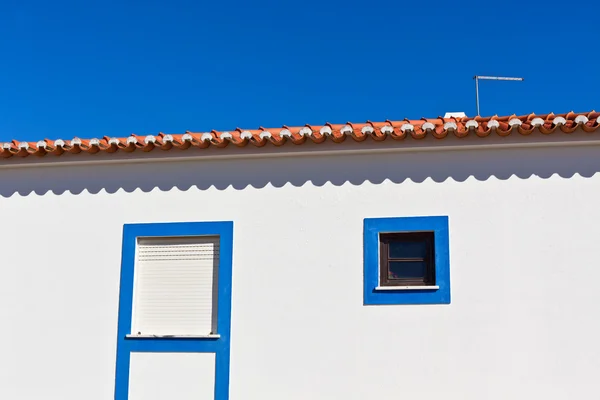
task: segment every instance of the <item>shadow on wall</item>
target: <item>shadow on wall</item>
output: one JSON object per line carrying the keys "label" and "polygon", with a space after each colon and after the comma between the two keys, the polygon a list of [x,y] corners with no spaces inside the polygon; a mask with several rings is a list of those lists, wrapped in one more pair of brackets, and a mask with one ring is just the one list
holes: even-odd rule
{"label": "shadow on wall", "polygon": [[229,188],[240,190],[249,187],[260,188],[270,184],[278,188],[288,184],[299,186],[309,183],[319,186],[329,183],[336,185],[350,184],[359,185],[365,182],[380,183],[386,180],[398,183],[408,180],[422,182],[428,179],[438,182],[448,180],[463,181],[471,177],[483,181],[493,177],[502,180],[515,176],[521,178],[536,176],[548,178],[555,174],[567,178],[577,174],[588,178],[600,171],[600,159],[597,146],[584,147],[564,147],[453,151],[405,152],[378,154],[301,157],[285,157],[254,159],[234,159],[167,162],[154,162],[131,164],[107,164],[29,168],[0,168],[0,196],[9,197],[17,193],[21,195],[70,192],[76,195],[84,191],[97,193],[103,190],[111,194],[121,189],[129,192],[139,189],[146,192],[156,189],[167,191],[175,187],[185,191],[194,186],[202,190],[212,187],[222,190]]}

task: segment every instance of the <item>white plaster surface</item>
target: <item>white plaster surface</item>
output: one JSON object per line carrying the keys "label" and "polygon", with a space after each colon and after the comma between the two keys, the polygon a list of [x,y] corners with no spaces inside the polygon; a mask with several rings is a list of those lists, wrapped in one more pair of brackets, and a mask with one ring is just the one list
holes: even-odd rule
{"label": "white plaster surface", "polygon": [[[479,400],[595,398],[600,390],[600,344],[598,239],[600,235],[600,147],[568,147],[515,149],[256,159],[45,168],[0,169],[1,245],[0,306],[0,399],[106,400],[113,397],[122,225],[135,222],[234,221],[234,253],[230,399],[234,400],[433,399]],[[452,305],[442,306],[362,306],[362,224],[365,217],[449,215]],[[147,364],[153,374],[134,373],[138,392],[165,383],[156,379],[161,357],[153,354]],[[147,363],[136,356],[134,366]]]}
{"label": "white plaster surface", "polygon": [[132,353],[130,365],[129,400],[214,400],[215,355],[203,353]]}

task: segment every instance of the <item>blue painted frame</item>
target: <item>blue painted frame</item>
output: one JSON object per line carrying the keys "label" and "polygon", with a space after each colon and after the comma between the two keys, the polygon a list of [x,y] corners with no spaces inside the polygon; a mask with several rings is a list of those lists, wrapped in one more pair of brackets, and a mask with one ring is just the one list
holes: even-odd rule
{"label": "blue painted frame", "polygon": [[[450,282],[449,239],[448,216],[430,216],[426,217],[364,218],[364,305],[419,304],[450,304]],[[425,231],[434,232],[436,283],[439,289],[430,290],[426,289],[404,290],[376,290],[379,284],[379,233],[407,232]]]}
{"label": "blue painted frame", "polygon": [[[159,223],[137,224],[125,224],[123,230],[122,257],[119,302],[115,383],[115,400],[128,400],[130,360],[131,352],[188,352],[215,353],[215,381],[214,396],[215,400],[228,400],[229,396],[231,308],[232,266],[233,247],[233,221],[219,222]],[[138,237],[209,236],[220,236],[220,249],[218,291],[217,328],[218,338],[127,338],[131,330],[134,274],[136,243]]]}

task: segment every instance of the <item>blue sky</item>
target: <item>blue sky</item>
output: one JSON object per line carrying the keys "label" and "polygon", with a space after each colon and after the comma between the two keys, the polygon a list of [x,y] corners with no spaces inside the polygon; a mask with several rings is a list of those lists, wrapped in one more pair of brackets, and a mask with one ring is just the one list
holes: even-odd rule
{"label": "blue sky", "polygon": [[0,0],[0,140],[30,140],[81,137],[123,136],[148,133],[221,130],[355,121],[435,117],[447,111],[462,111],[475,115],[473,75],[524,76],[523,83],[481,82],[481,115],[588,111],[600,108],[600,40],[600,3],[571,1],[553,8],[549,3],[506,0],[502,2],[379,1],[357,2],[324,0],[251,2],[233,1],[82,1]]}

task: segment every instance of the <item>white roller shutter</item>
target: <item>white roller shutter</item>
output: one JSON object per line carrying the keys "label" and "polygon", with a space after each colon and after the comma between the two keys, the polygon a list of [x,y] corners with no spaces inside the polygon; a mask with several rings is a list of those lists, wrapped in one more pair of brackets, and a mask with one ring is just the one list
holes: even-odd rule
{"label": "white roller shutter", "polygon": [[132,322],[132,334],[165,336],[165,335],[188,336],[202,336],[216,333],[219,252],[219,237],[174,237],[172,238],[139,238],[137,244]]}

